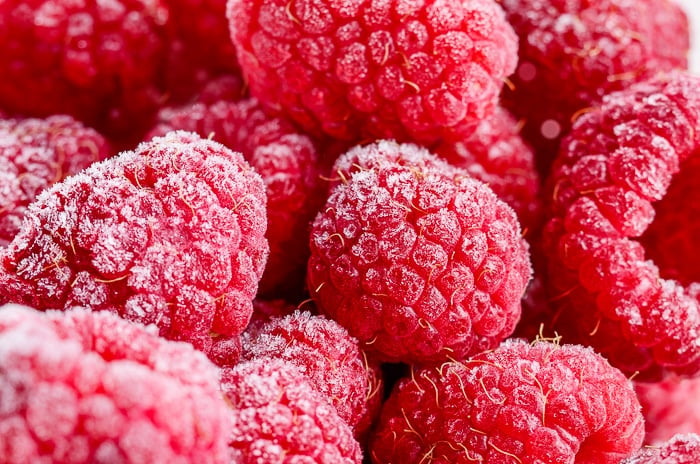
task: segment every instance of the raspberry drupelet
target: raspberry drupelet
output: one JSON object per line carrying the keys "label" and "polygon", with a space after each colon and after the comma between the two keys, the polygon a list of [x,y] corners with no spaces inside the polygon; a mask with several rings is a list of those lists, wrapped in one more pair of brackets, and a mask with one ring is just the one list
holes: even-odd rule
{"label": "raspberry drupelet", "polygon": [[338,159],[334,170],[343,181],[334,185],[324,208],[316,217],[311,230],[311,254],[307,275],[309,290],[320,312],[336,320],[361,342],[361,347],[385,361],[415,363],[438,363],[451,358],[458,359],[494,347],[511,333],[520,314],[520,300],[531,273],[527,244],[521,236],[519,223],[512,209],[497,197],[489,187],[416,145],[381,141],[364,147],[356,147]]}
{"label": "raspberry drupelet", "polygon": [[676,377],[670,377],[659,382],[635,382],[635,390],[640,401],[645,419],[645,426],[646,432],[645,443],[652,445],[657,445],[668,440],[674,435],[681,433],[695,433],[700,434],[700,377],[683,379]]}
{"label": "raspberry drupelet", "polygon": [[290,315],[273,317],[265,322],[253,322],[242,336],[242,360],[259,359],[280,359],[296,366],[318,392],[338,411],[338,415],[349,425],[360,442],[364,442],[370,427],[378,415],[383,395],[383,386],[378,362],[370,362],[360,349],[357,340],[350,336],[346,330],[336,322],[323,316],[313,315],[307,311],[296,311]]}
{"label": "raspberry drupelet", "polygon": [[227,445],[232,423],[227,406],[219,389],[218,370],[206,357],[188,344],[163,340],[152,330],[126,321],[112,314],[73,309],[63,312],[42,312],[16,305],[0,306],[0,453],[0,462],[11,464],[38,463],[186,463],[230,463]]}
{"label": "raspberry drupelet", "polygon": [[245,329],[252,312],[252,302],[266,261],[268,246],[265,237],[265,195],[263,182],[240,155],[217,143],[186,132],[174,132],[92,166],[44,191],[28,208],[21,230],[0,256],[0,288],[3,302],[23,303],[41,309],[58,309],[79,306],[115,312],[127,319],[157,326],[161,335],[170,339],[187,340],[208,354],[214,344],[238,335]]}
{"label": "raspberry drupelet", "polygon": [[0,106],[9,113],[35,117],[45,117],[52,114],[69,114],[108,136],[121,137],[138,130],[152,118],[164,97],[162,82],[167,49],[166,27],[169,12],[162,0],[124,0],[71,2],[54,0],[6,0],[0,3],[0,80]]}
{"label": "raspberry drupelet", "polygon": [[353,437],[352,430],[338,415],[335,409],[310,384],[308,380],[297,367],[278,359],[255,359],[221,370],[221,389],[230,405],[233,422],[229,442],[232,463],[275,463],[280,462],[307,463],[361,464],[362,452],[359,444]]}
{"label": "raspberry drupelet", "polygon": [[639,450],[635,455],[620,462],[620,464],[694,464],[700,461],[700,436],[691,432],[686,434],[677,434],[666,442],[653,447],[646,447]]}
{"label": "raspberry drupelet", "polygon": [[368,0],[345,1],[323,0],[232,0],[227,5],[232,39],[237,48],[239,63],[253,95],[269,108],[283,113],[312,135],[325,134],[335,138],[355,142],[383,138],[428,143],[469,133],[477,121],[493,112],[505,79],[515,68],[517,43],[515,35],[495,0],[444,0],[380,2]]}
{"label": "raspberry drupelet", "polygon": [[162,134],[175,129],[193,131],[204,137],[210,137],[231,149],[242,153],[255,171],[262,176],[266,188],[268,225],[266,234],[270,248],[268,263],[259,286],[259,296],[266,298],[285,298],[298,301],[303,295],[305,270],[309,254],[308,240],[309,234],[309,224],[322,205],[326,196],[327,182],[321,179],[328,168],[323,168],[316,144],[306,135],[295,128],[292,124],[280,117],[272,117],[265,113],[255,98],[244,98],[237,101],[216,100],[210,103],[200,102],[175,108],[166,108],[160,111],[157,125],[151,131],[148,137]]}
{"label": "raspberry drupelet", "polygon": [[382,411],[369,451],[374,464],[417,464],[421,462],[466,463],[471,462],[536,464],[541,463],[614,464],[633,453],[642,445],[644,426],[639,404],[631,384],[623,374],[590,348],[539,341],[529,344],[524,341],[511,339],[504,342],[494,350],[482,353],[462,362],[448,362],[436,367],[415,369],[395,386]]}
{"label": "raspberry drupelet", "polygon": [[687,67],[687,55],[689,48],[689,31],[688,20],[682,8],[671,0],[606,0],[584,1],[534,0],[498,0],[519,38],[519,58],[517,70],[510,78],[513,83],[512,87],[504,89],[505,104],[526,121],[523,133],[535,148],[541,174],[546,175],[557,152],[560,140],[569,130],[576,114],[598,104],[605,94],[626,88],[633,83],[649,78],[657,72]]}
{"label": "raspberry drupelet", "polygon": [[34,118],[20,119],[0,119],[0,246],[6,246],[20,229],[20,225],[26,208],[39,193],[51,185],[109,156],[111,149],[103,136],[67,115],[56,115],[43,119]]}

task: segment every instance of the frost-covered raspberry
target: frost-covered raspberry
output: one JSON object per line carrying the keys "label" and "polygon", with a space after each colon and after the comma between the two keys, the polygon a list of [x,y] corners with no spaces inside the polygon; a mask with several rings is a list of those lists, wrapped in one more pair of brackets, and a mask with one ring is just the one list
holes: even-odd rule
{"label": "frost-covered raspberry", "polygon": [[653,447],[646,447],[641,449],[633,456],[620,462],[620,464],[694,464],[700,461],[700,435],[687,433],[689,434],[677,434],[666,442]]}
{"label": "frost-covered raspberry", "polygon": [[0,104],[7,112],[42,117],[58,113],[69,114],[108,135],[117,135],[134,130],[153,116],[164,96],[161,83],[166,55],[166,26],[169,12],[162,0],[124,0],[73,2],[54,0],[7,0],[0,3]]}
{"label": "frost-covered raspberry", "polygon": [[524,230],[539,226],[541,209],[539,194],[540,179],[535,166],[535,157],[532,149],[523,139],[520,134],[521,124],[507,111],[499,106],[493,115],[480,121],[472,133],[456,141],[444,142],[434,148],[434,153],[446,160],[451,164],[464,169],[472,176],[489,185],[497,195],[514,209]]}
{"label": "frost-covered raspberry", "polygon": [[398,382],[384,406],[369,451],[374,464],[392,463],[415,464],[424,462],[466,463],[473,462],[498,463],[544,463],[615,464],[637,450],[642,443],[644,428],[640,407],[631,384],[624,375],[591,349],[576,345],[558,345],[546,342],[529,343],[510,339],[492,351],[483,353],[462,362],[449,362],[434,368],[412,369],[411,375]]}
{"label": "frost-covered raspberry", "polygon": [[42,119],[31,118],[25,119],[0,119],[0,246],[6,246],[19,230],[23,215],[27,207],[41,191],[54,183],[87,167],[91,164],[109,156],[111,150],[103,136],[66,115],[58,115]]}
{"label": "frost-covered raspberry", "polygon": [[[544,247],[549,259],[549,293],[557,316],[554,328],[570,342],[590,345],[629,375],[638,371],[639,380],[659,379],[669,372],[691,375],[700,371],[700,286],[698,282],[700,249],[693,233],[700,227],[699,216],[693,214],[697,205],[698,148],[700,139],[700,78],[679,71],[661,76],[607,96],[599,107],[580,117],[564,141],[549,181],[551,218],[544,231]],[[646,229],[655,239],[645,240]],[[666,202],[666,194],[679,203]]]}
{"label": "frost-covered raspberry", "polygon": [[207,104],[197,103],[177,108],[166,108],[159,113],[159,122],[150,133],[149,137],[163,134],[175,128],[196,132],[203,137],[209,136],[233,150],[241,152],[265,183],[267,198],[267,236],[270,246],[270,256],[259,287],[259,296],[268,298],[285,297],[291,300],[298,299],[302,296],[306,264],[309,256],[308,239],[309,224],[325,200],[326,182],[322,180],[323,169],[314,142],[282,118],[268,116],[253,97],[234,102],[221,100]]}
{"label": "frost-covered raspberry", "polygon": [[40,312],[16,305],[0,306],[0,450],[0,462],[14,464],[47,462],[60,463],[117,463],[172,462],[229,463],[227,445],[231,424],[226,404],[219,389],[217,368],[188,344],[167,341],[158,337],[155,332],[111,314],[80,310]]}
{"label": "frost-covered raspberry", "polygon": [[530,276],[529,254],[513,209],[496,196],[489,187],[416,145],[382,141],[351,150],[339,159],[334,169],[345,181],[334,186],[326,204],[313,223],[311,234],[311,255],[307,274],[309,291],[323,313],[336,320],[361,342],[362,348],[378,355],[385,361],[422,362],[440,362],[450,358],[458,359],[495,346],[511,333],[520,314],[520,299]]}
{"label": "frost-covered raspberry", "polygon": [[671,377],[660,382],[649,383],[645,382],[636,382],[635,387],[645,419],[645,425],[646,433],[645,442],[652,445],[657,445],[668,440],[674,435],[680,433],[700,433],[700,377],[684,379]]}
{"label": "frost-covered raspberry", "polygon": [[689,44],[688,20],[681,7],[671,0],[610,0],[584,1],[536,0],[500,0],[509,21],[519,37],[519,58],[517,70],[510,78],[513,83],[512,89],[504,89],[505,102],[517,116],[525,119],[524,135],[535,147],[541,172],[546,174],[556,154],[560,138],[568,132],[575,114],[599,103],[603,95],[628,87],[631,83],[647,79],[658,71],[686,67]]}
{"label": "frost-covered raspberry", "polygon": [[267,359],[281,359],[296,366],[310,381],[312,386],[338,411],[338,415],[350,426],[358,439],[364,438],[379,411],[383,394],[381,375],[378,363],[369,363],[364,353],[359,348],[357,340],[350,336],[346,330],[336,322],[319,315],[313,315],[309,312],[297,311],[285,317],[273,317],[265,323],[253,323],[242,336],[242,361],[256,358]]}
{"label": "frost-covered raspberry", "polygon": [[265,234],[265,196],[263,182],[240,155],[217,143],[186,132],[174,132],[90,167],[44,191],[28,209],[20,232],[1,256],[0,288],[2,301],[24,303],[40,309],[57,309],[79,306],[115,312],[130,320],[157,326],[162,337],[189,341],[207,353],[214,343],[242,333],[249,320],[258,281],[264,268],[268,249]]}
{"label": "frost-covered raspberry", "polygon": [[229,443],[233,463],[267,463],[280,462],[358,464],[362,461],[362,451],[349,426],[338,416],[336,411],[311,385],[297,367],[278,359],[256,359],[222,370],[221,388],[231,407],[233,422]]}
{"label": "frost-covered raspberry", "polygon": [[445,137],[460,135],[477,121],[493,111],[504,80],[516,67],[516,36],[494,0],[444,0],[381,2],[366,0],[339,2],[331,0],[232,0],[227,4],[232,38],[238,52],[239,63],[253,95],[270,108],[281,111],[314,135],[323,133],[339,139],[355,141],[383,138],[430,143]]}

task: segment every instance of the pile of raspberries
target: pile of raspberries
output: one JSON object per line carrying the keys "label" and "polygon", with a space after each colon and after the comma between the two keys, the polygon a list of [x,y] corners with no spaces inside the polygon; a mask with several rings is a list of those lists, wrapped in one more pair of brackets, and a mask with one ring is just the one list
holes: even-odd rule
{"label": "pile of raspberries", "polygon": [[0,1],[0,463],[393,464],[690,464],[700,462],[700,188],[700,77],[688,71],[689,17],[674,0],[5,0]]}

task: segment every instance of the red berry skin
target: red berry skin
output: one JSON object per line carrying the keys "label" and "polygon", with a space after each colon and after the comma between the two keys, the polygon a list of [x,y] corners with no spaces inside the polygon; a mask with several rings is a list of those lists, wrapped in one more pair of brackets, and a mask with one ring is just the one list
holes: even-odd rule
{"label": "red berry skin", "polygon": [[640,401],[645,419],[645,426],[646,432],[645,443],[650,445],[657,446],[669,440],[675,435],[681,433],[693,433],[700,434],[700,377],[682,379],[677,377],[670,377],[659,382],[635,382],[635,390]]}
{"label": "red berry skin", "polygon": [[671,0],[608,0],[563,2],[558,0],[499,0],[519,38],[519,60],[517,70],[509,78],[514,85],[504,89],[504,103],[516,116],[525,119],[524,136],[535,148],[538,168],[545,177],[555,157],[562,137],[568,133],[577,114],[599,104],[604,95],[652,77],[656,72],[687,67],[687,55],[689,48],[689,29],[688,20],[682,8]]}
{"label": "red berry skin", "polygon": [[255,359],[221,370],[221,389],[230,405],[233,424],[230,435],[231,462],[260,464],[278,462],[358,464],[362,463],[362,452],[349,427],[338,415],[336,411],[310,384],[297,367],[278,359]]}
{"label": "red berry skin", "polygon": [[24,213],[27,207],[39,193],[54,183],[87,167],[91,164],[106,158],[112,153],[106,140],[101,134],[66,115],[56,115],[43,119],[34,118],[20,119],[0,119],[0,246],[6,246],[19,231]]}
{"label": "red berry skin", "polygon": [[385,361],[413,363],[439,363],[451,358],[459,359],[495,346],[511,333],[520,315],[520,300],[531,273],[528,250],[513,210],[496,196],[491,189],[416,145],[384,141],[351,150],[338,159],[335,170],[345,181],[334,186],[323,210],[317,215],[311,230],[311,254],[307,274],[308,288],[320,312],[336,320],[360,341],[363,349]]}
{"label": "red berry skin", "polygon": [[296,311],[289,315],[272,317],[264,322],[253,322],[242,336],[242,360],[259,359],[280,359],[298,367],[314,388],[337,410],[338,414],[352,429],[357,440],[364,443],[371,426],[378,415],[383,393],[381,374],[378,363],[368,361],[367,356],[359,348],[358,341],[349,335],[345,329],[333,320],[306,312]]}
{"label": "red berry skin", "polygon": [[322,205],[326,196],[327,182],[323,180],[326,170],[322,165],[315,142],[283,118],[270,116],[264,112],[257,100],[253,98],[243,98],[236,101],[217,100],[210,103],[201,102],[174,108],[166,108],[160,111],[157,125],[150,131],[147,138],[180,129],[196,132],[203,137],[210,137],[231,149],[240,152],[262,178],[266,188],[268,225],[266,235],[269,242],[270,250],[267,266],[259,285],[258,295],[263,298],[285,298],[291,301],[299,300],[303,296],[306,264],[309,256],[309,224]]}
{"label": "red berry skin", "polygon": [[269,108],[279,111],[293,120],[309,133],[355,142],[383,138],[428,143],[468,133],[477,121],[493,112],[504,80],[514,69],[516,61],[516,38],[497,2],[489,0],[451,1],[439,0],[394,2],[311,0],[258,0],[252,1],[234,0],[229,2],[227,11],[232,39],[237,49],[240,67],[252,94]]}
{"label": "red berry skin", "polygon": [[231,425],[228,409],[218,388],[218,369],[201,353],[188,344],[169,341],[159,338],[153,329],[128,322],[112,314],[92,312],[81,309],[41,312],[16,305],[0,306],[0,432],[0,462],[9,464],[46,463],[68,464],[91,463],[229,463],[227,443]]}
{"label": "red berry skin", "polygon": [[43,118],[53,114],[69,114],[108,136],[121,137],[147,126],[164,97],[161,81],[166,57],[167,43],[166,28],[169,12],[162,0],[126,0],[75,2],[52,0],[5,0],[0,5],[0,105],[7,113]]}
{"label": "red berry skin", "polygon": [[213,342],[240,334],[248,324],[252,311],[252,302],[266,261],[268,246],[265,237],[265,197],[263,182],[240,155],[217,143],[186,132],[174,132],[90,167],[45,191],[29,208],[22,229],[1,255],[0,285],[3,302],[24,303],[40,309],[58,309],[79,306],[115,312],[127,319],[157,326],[161,335],[170,339],[189,341],[205,352],[210,352]]}
{"label": "red berry skin", "polygon": [[492,351],[482,353],[462,362],[449,362],[436,367],[412,369],[411,375],[400,380],[385,403],[369,449],[373,464],[415,464],[429,460],[442,463],[468,463],[473,462],[538,464],[542,463],[617,464],[640,447],[645,433],[639,404],[631,384],[624,375],[591,349],[576,345],[560,345],[540,341],[533,344],[511,338]]}
{"label": "red berry skin", "polygon": [[[694,165],[700,138],[694,129],[700,122],[700,79],[678,70],[606,96],[600,106],[581,116],[565,139],[549,180],[550,218],[543,235],[543,246],[549,261],[548,288],[556,318],[544,322],[570,341],[592,346],[628,375],[636,374],[638,380],[658,380],[670,374],[695,375],[700,369],[700,308],[697,283],[684,284],[679,275],[687,267],[671,267],[669,271],[649,259],[654,256],[639,239],[653,223],[656,209],[661,220],[680,213],[664,211],[663,197],[677,185],[688,185],[695,181],[685,178],[698,170],[683,171],[687,164]],[[697,264],[700,252],[696,246],[685,249],[689,260]],[[677,231],[674,239],[683,239],[683,232]],[[689,277],[699,275],[693,270]]]}
{"label": "red berry skin", "polygon": [[646,447],[639,450],[635,455],[620,462],[620,464],[694,464],[700,461],[700,435],[693,433],[687,433],[685,434],[677,434],[665,442],[653,447]]}

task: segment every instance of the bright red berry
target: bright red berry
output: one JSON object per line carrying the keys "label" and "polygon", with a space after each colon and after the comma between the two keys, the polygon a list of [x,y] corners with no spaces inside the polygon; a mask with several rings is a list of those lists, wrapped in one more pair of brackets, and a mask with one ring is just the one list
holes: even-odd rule
{"label": "bright red berry", "polygon": [[633,456],[620,462],[620,464],[694,464],[700,461],[700,435],[688,433],[676,435],[667,441],[656,446],[642,448]]}
{"label": "bright red berry", "polygon": [[671,377],[659,382],[635,382],[635,390],[640,401],[645,419],[645,427],[646,431],[645,444],[658,445],[679,433],[700,433],[700,377],[683,379],[676,377]]}

